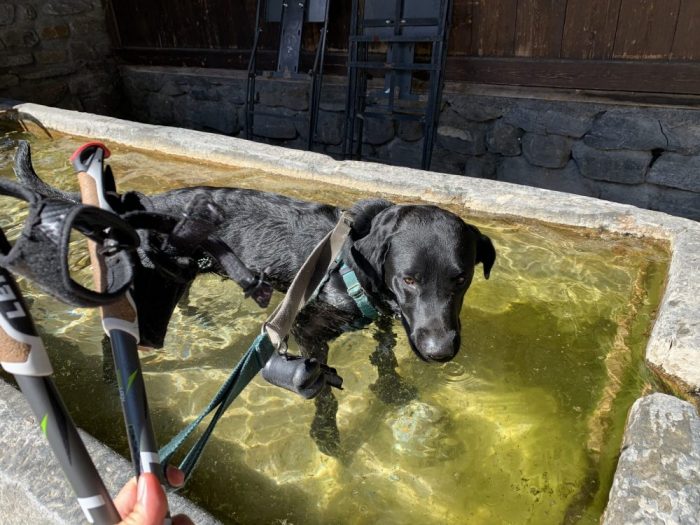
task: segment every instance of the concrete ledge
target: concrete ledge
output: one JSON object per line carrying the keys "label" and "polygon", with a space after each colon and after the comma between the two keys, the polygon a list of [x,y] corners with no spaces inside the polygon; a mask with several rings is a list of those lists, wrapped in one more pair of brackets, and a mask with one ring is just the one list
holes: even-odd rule
{"label": "concrete ledge", "polygon": [[323,154],[277,147],[225,136],[171,127],[143,124],[101,116],[0,99],[0,111],[4,108],[18,120],[35,124],[47,129],[123,145],[138,149],[224,165],[262,169],[283,175],[328,183],[371,192],[381,192],[436,202],[460,204],[475,214],[534,220],[555,224],[603,230],[624,235],[643,236],[667,241],[673,253],[666,291],[647,348],[646,361],[678,393],[700,405],[700,299],[700,280],[696,276],[700,263],[700,223],[662,213],[592,198],[519,185],[364,162],[349,161],[339,162]]}
{"label": "concrete ledge", "polygon": [[[74,525],[85,522],[85,517],[76,500],[73,492],[42,434],[28,405],[19,391],[0,379],[0,448],[3,452],[0,456],[0,513],[2,525]],[[130,463],[86,433],[81,432],[81,436],[109,491],[115,495],[131,476],[132,469]],[[170,494],[169,501],[173,514],[185,513],[197,524],[215,525],[221,523],[210,515],[181,496]]]}
{"label": "concrete ledge", "polygon": [[656,394],[637,400],[630,411],[624,440],[616,474],[611,491],[609,503],[602,521],[603,525],[632,524],[690,524],[700,522],[700,418],[691,405],[671,396]]}

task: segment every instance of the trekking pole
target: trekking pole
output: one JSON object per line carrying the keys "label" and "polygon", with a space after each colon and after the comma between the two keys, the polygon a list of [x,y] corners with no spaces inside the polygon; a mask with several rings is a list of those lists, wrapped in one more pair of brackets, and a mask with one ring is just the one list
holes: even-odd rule
{"label": "trekking pole", "polygon": [[[143,472],[151,472],[158,476],[161,485],[165,486],[164,474],[160,464],[158,449],[151,421],[137,347],[139,336],[139,331],[136,307],[129,290],[114,303],[101,307],[102,325],[110,340],[112,348],[130,450],[137,477]],[[106,199],[105,185],[114,183],[105,180],[103,160],[109,157],[110,152],[102,143],[92,142],[82,146],[71,156],[71,162],[78,173],[81,195],[83,203],[93,205],[109,211],[113,211]],[[94,243],[90,242],[88,244],[95,285],[104,289],[109,278],[109,269]],[[169,513],[165,522],[170,523]]]}
{"label": "trekking pole", "polygon": [[[51,376],[53,371],[50,361],[19,289],[12,275],[0,266],[0,366],[13,375],[20,389],[28,401],[38,421],[75,494],[88,522],[100,525],[110,525],[118,523],[121,519],[103,482],[82,441]],[[8,242],[0,232],[0,241],[3,251]]]}

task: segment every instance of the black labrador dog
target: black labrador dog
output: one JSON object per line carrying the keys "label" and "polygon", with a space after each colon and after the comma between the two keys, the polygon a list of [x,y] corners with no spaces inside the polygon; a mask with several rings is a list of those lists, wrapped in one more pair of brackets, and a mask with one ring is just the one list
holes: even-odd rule
{"label": "black labrador dog", "polygon": [[[342,250],[342,260],[355,274],[370,303],[380,314],[376,321],[378,346],[370,359],[378,368],[379,378],[373,389],[386,402],[400,402],[411,396],[411,389],[402,383],[396,371],[397,363],[393,353],[392,317],[402,321],[413,351],[422,361],[440,363],[453,359],[460,348],[460,313],[465,294],[472,281],[476,265],[482,264],[484,277],[488,278],[496,257],[494,246],[488,237],[453,213],[431,205],[397,205],[385,200],[362,200],[349,209],[354,219],[352,231]],[[342,211],[334,206],[302,201],[275,194],[246,189],[203,187],[192,187],[141,198],[146,209],[179,216],[196,197],[204,195],[222,211],[223,219],[215,232],[252,272],[263,273],[275,289],[284,293],[313,248],[338,222]],[[321,363],[327,363],[329,342],[350,328],[360,326],[365,316],[348,291],[340,274],[336,269],[317,296],[299,314],[292,332],[304,356],[317,358]],[[339,435],[335,419],[337,400],[327,386],[316,399],[316,414],[310,432],[322,451],[335,455],[339,452]],[[40,180],[26,160],[15,169],[21,181],[39,192],[76,199],[77,195],[63,193]]]}

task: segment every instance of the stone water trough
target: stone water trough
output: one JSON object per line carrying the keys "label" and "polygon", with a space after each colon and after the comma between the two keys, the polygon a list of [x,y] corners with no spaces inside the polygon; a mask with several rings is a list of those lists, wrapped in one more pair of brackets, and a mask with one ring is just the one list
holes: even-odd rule
{"label": "stone water trough", "polygon": [[[324,182],[368,192],[381,192],[433,202],[457,204],[475,214],[546,223],[656,239],[668,244],[672,257],[664,295],[646,350],[646,362],[674,395],[653,394],[638,400],[630,411],[609,503],[601,522],[608,524],[635,523],[700,524],[700,297],[700,223],[660,213],[596,199],[494,181],[352,161],[338,162],[324,155],[249,142],[240,139],[163,126],[148,125],[31,104],[0,100],[0,118],[10,118],[49,130],[121,144],[132,148],[224,165],[272,170],[282,175]],[[0,385],[0,480],[0,515],[18,517],[13,523],[77,523],[66,509],[73,508],[70,489],[41,457],[18,452],[45,448],[39,432],[30,423],[20,395],[10,393],[11,387]],[[127,471],[123,463],[106,462],[104,468],[113,488],[122,482],[115,470]],[[215,520],[193,507],[197,523],[211,523]],[[19,433],[10,427],[23,423],[28,427]]]}

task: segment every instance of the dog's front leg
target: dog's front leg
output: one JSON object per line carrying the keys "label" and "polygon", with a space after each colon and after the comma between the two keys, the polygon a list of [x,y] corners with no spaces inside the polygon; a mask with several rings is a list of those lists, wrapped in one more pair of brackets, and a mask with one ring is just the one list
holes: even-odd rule
{"label": "dog's front leg", "polygon": [[[338,409],[338,401],[327,384],[315,398],[315,412],[311,426],[310,435],[321,452],[327,455],[336,457],[340,456],[341,451],[340,444],[340,437],[336,417]],[[320,363],[327,364],[328,350],[328,343],[312,337],[306,337],[295,330],[294,335],[303,356],[317,359]]]}
{"label": "dog's front leg", "polygon": [[315,404],[315,412],[310,431],[310,435],[321,452],[327,455],[335,457],[340,457],[342,453],[340,441],[340,436],[337,424],[337,420],[338,402],[330,387],[326,386],[314,400]]}
{"label": "dog's front leg", "polygon": [[392,319],[388,316],[381,316],[375,322],[376,328],[374,339],[378,342],[377,346],[370,356],[370,362],[377,367],[378,376],[377,381],[369,386],[373,393],[382,401],[388,404],[403,404],[417,397],[417,389],[405,381],[396,371],[398,364],[394,351],[396,340],[392,327]]}

